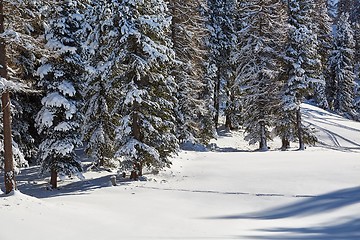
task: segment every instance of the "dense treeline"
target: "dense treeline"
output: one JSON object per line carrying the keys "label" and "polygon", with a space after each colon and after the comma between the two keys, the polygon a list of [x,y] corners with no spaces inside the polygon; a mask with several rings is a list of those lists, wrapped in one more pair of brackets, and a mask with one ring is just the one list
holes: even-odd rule
{"label": "dense treeline", "polygon": [[117,168],[121,171],[132,171],[132,177],[137,178],[145,167],[159,169],[172,165],[168,158],[177,152],[181,144],[207,144],[220,126],[219,118],[222,114],[226,119],[224,127],[229,130],[243,128],[250,144],[259,144],[259,149],[265,152],[268,148],[267,142],[275,137],[281,137],[283,150],[289,148],[291,142],[298,142],[300,150],[317,141],[311,129],[302,122],[301,103],[306,100],[326,109],[359,121],[360,105],[360,1],[273,0],[269,1],[257,0],[246,1],[226,0],[151,0],[147,1],[133,0],[108,1],[104,0],[66,0],[58,1],[36,0],[3,0],[5,30],[0,37],[6,48],[8,79],[1,78],[2,93],[10,89],[12,102],[12,131],[15,168],[39,163],[41,172],[51,172],[51,183],[55,188],[58,175],[81,175],[82,167],[75,150],[82,145],[93,162],[93,167]]}

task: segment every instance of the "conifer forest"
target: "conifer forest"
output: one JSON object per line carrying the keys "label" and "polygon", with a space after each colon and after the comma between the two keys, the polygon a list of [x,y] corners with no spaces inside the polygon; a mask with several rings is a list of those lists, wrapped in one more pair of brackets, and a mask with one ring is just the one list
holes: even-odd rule
{"label": "conifer forest", "polygon": [[63,176],[75,176],[82,178],[83,167],[80,156],[86,155],[92,162],[91,168],[117,169],[120,175],[130,173],[133,179],[140,177],[144,168],[156,171],[172,166],[171,159],[184,144],[199,144],[207,146],[210,140],[217,137],[218,129],[232,130],[241,129],[245,130],[245,140],[260,151],[267,151],[271,140],[277,137],[281,139],[281,149],[286,150],[292,144],[303,150],[317,141],[313,129],[302,122],[301,104],[306,102],[354,121],[360,121],[360,0],[131,0],[0,0],[0,86],[2,97],[2,109],[0,129],[0,168],[4,174],[7,194],[16,188],[16,174],[18,169],[38,165],[40,174],[49,174],[52,187],[56,188],[57,178]]}

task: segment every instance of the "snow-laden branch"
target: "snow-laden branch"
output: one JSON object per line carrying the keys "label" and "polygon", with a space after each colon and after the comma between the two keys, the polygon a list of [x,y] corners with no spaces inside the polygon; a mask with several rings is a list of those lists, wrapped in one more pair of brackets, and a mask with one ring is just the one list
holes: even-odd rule
{"label": "snow-laden branch", "polygon": [[10,81],[4,78],[0,77],[0,94],[4,93],[5,91],[16,92],[26,92],[30,91],[28,86],[25,84],[18,82],[16,82]]}

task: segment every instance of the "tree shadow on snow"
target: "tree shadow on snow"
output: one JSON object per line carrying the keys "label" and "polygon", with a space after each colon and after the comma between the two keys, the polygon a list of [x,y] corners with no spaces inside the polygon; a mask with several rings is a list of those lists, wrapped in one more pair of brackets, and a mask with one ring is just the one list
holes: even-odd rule
{"label": "tree shadow on snow", "polygon": [[[303,228],[283,228],[263,229],[259,231],[270,233],[274,233],[277,235],[269,235],[263,236],[259,235],[255,236],[246,236],[246,239],[255,239],[278,240],[299,240],[303,239],[320,240],[360,240],[360,218],[352,218],[354,219],[341,220],[339,224],[334,224],[324,223],[323,226],[319,226]],[[243,238],[242,236],[238,238]]]}
{"label": "tree shadow on snow", "polygon": [[318,196],[304,196],[298,195],[293,197],[302,198],[306,198],[305,200],[297,201],[296,203],[285,206],[280,206],[280,207],[258,212],[246,214],[235,215],[215,217],[215,219],[254,219],[267,220],[288,218],[298,216],[305,216],[314,215],[327,212],[333,211],[337,209],[356,204],[360,203],[360,187],[356,187],[352,188],[344,189],[325,194]]}
{"label": "tree shadow on snow", "polygon": [[[210,219],[221,219],[225,220],[232,219],[246,219],[269,220],[282,219],[300,216],[301,217],[316,215],[334,211],[338,209],[360,203],[360,187],[355,187],[340,190],[318,196],[293,196],[296,197],[306,197],[306,199],[297,202],[293,204],[282,206],[275,208],[253,213],[215,217]],[[296,239],[329,240],[351,240],[360,239],[360,218],[344,219],[337,224],[329,223],[325,223],[321,226],[317,226],[304,228],[284,228],[260,229],[259,231],[273,234],[274,233],[280,233],[277,235],[271,235],[267,234],[263,236],[247,236],[246,239],[256,239],[279,240],[283,239],[290,240]]]}
{"label": "tree shadow on snow", "polygon": [[[98,189],[112,186],[110,180],[110,175],[103,176],[96,178],[80,180],[76,179],[70,179],[58,182],[59,189],[50,189],[48,181],[49,177],[45,176],[41,177],[38,173],[38,167],[31,167],[26,169],[22,170],[20,174],[16,176],[17,186],[18,190],[22,193],[33,197],[40,198],[48,198],[60,196],[73,195],[81,195],[86,194],[94,190]],[[121,179],[116,178],[119,185],[124,185],[129,184],[129,182]]]}

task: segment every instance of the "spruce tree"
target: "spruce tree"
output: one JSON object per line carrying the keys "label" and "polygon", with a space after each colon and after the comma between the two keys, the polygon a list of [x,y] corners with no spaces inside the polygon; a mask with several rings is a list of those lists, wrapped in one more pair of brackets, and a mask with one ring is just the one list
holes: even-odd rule
{"label": "spruce tree", "polygon": [[273,111],[279,103],[279,92],[282,86],[281,77],[284,70],[281,54],[284,50],[286,35],[286,8],[282,1],[273,0],[269,1],[253,0],[251,1],[241,2],[239,7],[240,17],[243,21],[244,27],[239,32],[239,50],[236,55],[238,63],[236,84],[241,92],[242,106],[242,115],[244,119],[244,126],[247,133],[245,138],[251,144],[259,143],[259,149],[263,151],[268,150],[267,140],[270,139],[270,135],[269,128],[273,125],[274,115]]}
{"label": "spruce tree", "polygon": [[210,130],[213,128],[205,122],[212,123],[211,116],[211,111],[208,107],[208,102],[203,93],[206,92],[206,87],[205,77],[206,71],[204,63],[206,59],[206,54],[205,37],[207,37],[207,31],[205,27],[205,20],[200,11],[201,5],[199,2],[191,0],[182,1],[176,0],[171,0],[170,7],[172,16],[171,35],[176,58],[176,65],[171,73],[175,78],[177,86],[177,95],[178,105],[177,109],[178,121],[178,138],[183,142],[198,143],[202,143],[206,144],[213,136]]}
{"label": "spruce tree", "polygon": [[321,63],[320,56],[317,51],[318,47],[318,43],[317,36],[311,23],[312,10],[314,6],[312,1],[288,0],[289,24],[289,33],[287,55],[286,59],[288,63],[287,75],[287,79],[283,89],[281,120],[277,122],[275,130],[277,134],[282,138],[283,142],[282,149],[286,149],[291,141],[299,140],[299,150],[304,150],[307,142],[312,143],[315,139],[311,132],[304,125],[302,121],[301,110],[301,104],[305,97],[311,95],[314,89],[317,84],[323,84],[323,79],[321,76]]}
{"label": "spruce tree", "polygon": [[220,107],[225,101],[226,107],[225,111],[226,119],[226,128],[235,128],[239,126],[239,121],[236,106],[237,102],[235,98],[235,88],[233,88],[236,71],[236,67],[231,58],[236,46],[237,39],[236,35],[237,5],[235,0],[208,0],[208,27],[210,34],[208,42],[209,54],[209,63],[215,66],[216,71],[213,76],[214,92],[214,101],[215,115],[214,119],[216,127],[218,126],[220,111],[221,111]]}
{"label": "spruce tree", "polygon": [[[355,89],[354,93],[355,103],[354,101],[355,108],[358,113],[360,113],[360,19],[358,19],[358,22],[352,25],[356,26],[355,27],[354,34],[355,44],[355,53],[354,57],[355,61],[355,66],[354,70],[355,76]],[[360,14],[360,7],[358,7],[358,14]]]}
{"label": "spruce tree", "polygon": [[40,84],[44,91],[44,96],[41,101],[42,107],[37,116],[36,121],[38,131],[42,138],[39,148],[38,156],[40,165],[40,173],[51,172],[51,184],[52,188],[57,188],[57,175],[76,175],[80,178],[82,169],[81,164],[75,153],[75,148],[81,145],[79,128],[81,123],[81,117],[79,111],[79,89],[81,78],[83,71],[79,54],[80,50],[80,45],[79,38],[82,34],[82,15],[79,11],[80,7],[80,3],[74,0],[65,0],[54,4],[52,6],[45,35],[47,42],[46,46],[54,52],[54,56],[42,60],[42,64],[38,71],[41,79]]}
{"label": "spruce tree", "polygon": [[[34,71],[39,56],[47,53],[42,49],[43,45],[40,38],[42,21],[39,6],[40,2],[35,0],[34,1],[20,0],[10,1],[6,0],[1,2],[2,18],[5,14],[6,17],[1,19],[2,23],[2,48],[1,52],[2,60],[2,79],[1,84],[3,92],[3,105],[4,115],[1,117],[5,124],[1,126],[4,137],[1,136],[0,145],[5,145],[5,163],[0,160],[0,166],[5,165],[5,176],[10,178],[6,180],[6,191],[7,193],[15,188],[15,183],[14,172],[18,167],[27,166],[22,150],[29,157],[36,148],[33,143],[33,135],[29,129],[33,119],[31,110],[27,112],[29,117],[25,118],[23,114],[28,110],[32,103],[25,103],[22,98],[28,99],[29,93],[27,87],[25,88],[24,83],[29,84],[34,82]],[[45,7],[48,1],[42,1],[41,5]],[[10,94],[13,101],[10,102]],[[13,122],[11,121],[10,114],[11,114]],[[10,107],[15,105],[16,108]]]}
{"label": "spruce tree", "polygon": [[331,84],[331,79],[329,67],[329,60],[331,52],[333,48],[333,39],[332,26],[333,22],[328,12],[327,4],[327,0],[319,0],[315,2],[315,10],[313,15],[311,16],[315,25],[314,31],[317,35],[318,44],[317,45],[318,48],[317,51],[320,57],[321,63],[321,70],[319,78],[321,80],[315,84],[315,99],[318,106],[324,109],[329,109],[329,105],[327,99],[327,92],[326,88]]}
{"label": "spruce tree", "polygon": [[344,12],[340,17],[337,24],[337,29],[335,39],[335,48],[332,54],[331,59],[331,70],[333,75],[334,83],[333,101],[332,105],[334,110],[341,114],[345,115],[350,118],[354,118],[356,114],[354,110],[354,85],[355,81],[354,66],[355,66],[354,59],[354,54],[355,44],[353,36],[353,31],[350,24],[348,19],[349,15]]}
{"label": "spruce tree", "polygon": [[178,150],[178,141],[175,134],[176,121],[174,109],[177,105],[175,95],[176,86],[174,79],[170,74],[174,61],[174,54],[170,37],[171,18],[169,14],[166,2],[161,0],[155,1],[125,0],[120,2],[119,11],[120,16],[118,24],[121,37],[118,43],[123,50],[121,59],[117,63],[119,74],[116,80],[121,88],[121,94],[119,98],[119,126],[116,133],[117,151],[116,156],[121,157],[121,169],[128,169],[133,170],[133,179],[142,174],[142,168],[146,166],[158,169],[171,165],[169,157]]}
{"label": "spruce tree", "polygon": [[[49,5],[49,1],[41,0],[26,1],[11,1],[7,9],[10,14],[7,14],[7,19],[12,22],[7,23],[10,29],[14,30],[20,38],[11,37],[11,43],[8,47],[8,63],[11,69],[10,78],[18,79],[30,89],[35,88],[39,78],[36,73],[40,63],[41,58],[49,54],[45,48],[43,39],[44,31],[44,23]],[[36,164],[36,156],[39,143],[39,137],[34,126],[36,114],[40,109],[41,105],[41,96],[37,91],[26,91],[12,92],[12,103],[15,107],[12,110],[12,129],[14,142],[17,143],[19,149],[29,163]]]}
{"label": "spruce tree", "polygon": [[120,16],[119,3],[116,1],[96,1],[91,4],[87,10],[86,16],[86,20],[89,24],[89,34],[87,38],[84,54],[87,64],[87,73],[85,77],[85,84],[83,93],[84,103],[83,111],[84,113],[84,123],[82,128],[85,151],[93,161],[93,165],[98,167],[113,168],[117,167],[117,162],[114,158],[115,150],[115,130],[118,124],[119,119],[118,114],[119,100],[121,95],[119,75],[123,72],[119,65],[123,58],[123,49],[120,43],[122,35],[119,25]]}

